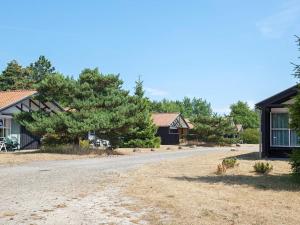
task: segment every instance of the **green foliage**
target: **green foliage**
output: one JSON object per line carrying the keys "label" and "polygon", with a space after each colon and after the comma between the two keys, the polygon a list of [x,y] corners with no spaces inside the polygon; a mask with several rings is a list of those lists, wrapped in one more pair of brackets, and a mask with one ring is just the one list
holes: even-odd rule
{"label": "green foliage", "polygon": [[[297,64],[293,63],[294,67],[294,72],[295,70],[294,75],[296,78],[300,78],[300,64]],[[300,37],[296,36],[296,39],[299,51],[300,51]]]}
{"label": "green foliage", "polygon": [[7,64],[7,66],[0,76],[0,90],[4,91],[9,90],[25,89],[29,89],[30,88],[29,81],[29,75],[27,70],[21,67],[23,66],[19,65],[17,61],[13,60]]}
{"label": "green foliage", "polygon": [[211,115],[213,116],[206,116],[198,115],[193,118],[191,122],[193,123],[195,127],[194,127],[193,131],[195,138],[196,136],[199,141],[201,141],[209,143],[213,143],[222,145],[229,144],[234,140],[235,132],[235,130],[229,117],[224,116],[220,116],[216,114]]}
{"label": "green foliage", "polygon": [[89,140],[80,140],[79,143],[80,148],[85,149],[89,149],[90,147],[90,145]]}
{"label": "green foliage", "polygon": [[30,70],[30,75],[32,80],[36,83],[40,82],[41,81],[48,75],[52,74],[55,70],[55,68],[54,68],[49,60],[44,57],[46,56],[40,56],[36,62],[29,64],[31,65],[27,68]]}
{"label": "green foliage", "polygon": [[4,70],[0,75],[0,90],[4,91],[6,90],[29,89],[35,89],[37,84],[47,76],[54,72],[54,67],[51,66],[51,62],[44,57],[45,56],[40,56],[38,60],[29,66],[25,68],[18,64],[18,62],[14,60],[8,63],[6,68]]}
{"label": "green foliage", "polygon": [[122,138],[131,130],[135,123],[136,105],[128,91],[122,89],[122,82],[117,75],[110,74],[106,75],[101,74],[97,69],[86,69],[81,72],[78,80],[74,80],[57,73],[50,76],[46,76],[39,84],[37,89],[39,93],[38,99],[45,102],[50,101],[59,101],[69,108],[64,112],[54,114],[54,113],[49,114],[41,111],[16,115],[16,119],[31,132],[36,135],[45,137],[46,142],[50,142],[46,138],[54,139],[59,143],[72,143],[79,146],[79,140],[85,139],[88,131],[94,131],[99,138],[109,140],[113,148],[120,145]]}
{"label": "green foliage", "polygon": [[150,101],[144,97],[143,82],[139,79],[136,83],[134,96],[132,98],[132,102],[134,106],[133,119],[132,127],[128,131],[124,138],[123,146],[125,147],[156,148],[160,146],[160,138],[156,137],[157,127],[153,123],[151,116],[150,107]]}
{"label": "green foliage", "polygon": [[240,139],[243,140],[243,143],[250,144],[258,144],[259,142],[259,130],[256,128],[247,128],[249,129],[245,129],[240,135]]}
{"label": "green foliage", "polygon": [[294,149],[292,152],[291,156],[290,154],[290,160],[289,164],[290,163],[293,175],[294,175],[299,178],[300,178],[300,153],[299,149]]}
{"label": "green foliage", "polygon": [[254,166],[253,167],[256,173],[265,174],[267,174],[273,170],[273,166],[271,164],[262,162],[256,162]]}
{"label": "green foliage", "polygon": [[[289,115],[291,120],[290,123],[290,127],[295,130],[296,130],[298,135],[300,135],[300,94],[298,94],[294,99],[294,104],[290,105],[289,108]],[[300,65],[298,64],[293,64],[294,66],[294,75],[296,78],[300,78]],[[300,38],[296,36],[297,40],[297,42],[300,52]],[[299,86],[298,87],[299,89]]]}
{"label": "green foliage", "polygon": [[246,102],[239,101],[235,104],[232,104],[230,107],[231,111],[230,116],[232,117],[235,124],[240,124],[242,125],[244,129],[253,128],[258,128],[259,124],[259,118],[257,112],[251,109],[250,108]]}
{"label": "green foliage", "polygon": [[187,97],[186,97],[181,101],[175,100],[177,101],[163,99],[162,101],[156,101],[152,102],[152,106],[151,107],[153,112],[179,112],[186,118],[191,118],[197,115],[210,116],[212,113],[212,109],[210,103],[200,98],[195,98],[191,99]]}
{"label": "green foliage", "polygon": [[237,162],[237,158],[233,157],[231,158],[227,158],[222,161],[222,165],[227,169],[229,168],[233,168],[238,165]]}

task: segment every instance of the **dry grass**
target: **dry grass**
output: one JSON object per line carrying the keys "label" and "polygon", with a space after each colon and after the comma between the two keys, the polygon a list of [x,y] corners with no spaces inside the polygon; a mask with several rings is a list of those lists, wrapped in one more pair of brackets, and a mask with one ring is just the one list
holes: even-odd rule
{"label": "dry grass", "polygon": [[[126,155],[131,155],[144,153],[159,152],[168,152],[173,151],[186,150],[190,150],[191,148],[190,146],[180,145],[181,146],[175,145],[161,145],[159,148],[136,148],[137,151],[135,152],[132,150],[135,148],[118,148],[116,151],[121,154]],[[152,151],[150,150],[152,149]]]}
{"label": "dry grass", "polygon": [[100,156],[92,154],[88,155],[68,155],[64,154],[46,153],[38,153],[34,152],[22,153],[17,152],[15,153],[0,153],[0,164],[12,164],[10,165],[25,163],[35,161],[57,160],[72,160],[76,159],[93,158],[98,157]]}
{"label": "dry grass", "polygon": [[[152,224],[207,224],[211,225],[216,224],[251,224],[268,225],[281,224],[298,225],[300,220],[300,187],[296,184],[292,182],[289,176],[290,168],[287,161],[270,161],[275,169],[268,175],[257,175],[253,170],[253,166],[255,162],[256,153],[248,151],[228,152],[223,151],[218,153],[212,153],[196,157],[164,162],[154,166],[146,166],[136,171],[132,172],[133,181],[128,187],[125,194],[141,199],[143,203],[140,207],[150,207],[159,208],[169,214],[171,219],[165,223],[161,221],[156,213],[148,214],[146,219]],[[217,166],[225,157],[238,156],[239,167],[228,169],[225,175],[216,175],[216,170]]]}
{"label": "dry grass", "polygon": [[[157,148],[152,151],[151,152],[151,148],[142,148],[137,152],[133,152],[133,148],[120,148],[108,154],[104,149],[103,153],[99,154],[99,150],[95,153],[92,152],[88,154],[69,154],[51,153],[47,153],[39,151],[33,151],[7,152],[9,153],[3,152],[0,153],[0,164],[8,164],[10,165],[26,163],[36,161],[62,160],[72,160],[90,158],[105,157],[109,156],[132,155],[150,153],[155,152],[174,151],[178,150],[178,146],[162,146],[159,148]],[[188,149],[190,147],[182,146],[181,150]]]}
{"label": "dry grass", "polygon": [[4,211],[6,212],[2,212],[0,215],[1,218],[6,217],[13,217],[18,214],[16,212],[8,211]]}

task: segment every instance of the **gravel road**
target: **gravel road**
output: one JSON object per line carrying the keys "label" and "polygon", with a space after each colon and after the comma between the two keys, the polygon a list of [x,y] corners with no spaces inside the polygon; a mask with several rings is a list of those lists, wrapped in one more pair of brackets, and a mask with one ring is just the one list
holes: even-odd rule
{"label": "gravel road", "polygon": [[133,169],[148,163],[152,163],[203,154],[213,151],[228,151],[230,148],[197,148],[197,149],[172,152],[158,152],[128,156],[74,160],[34,162],[20,165],[8,166],[0,166],[0,188],[2,193],[0,197],[0,224],[77,224],[148,224],[141,218],[146,211],[142,209],[138,212],[129,211],[125,206],[129,204],[136,204],[135,200],[119,195],[120,191],[126,184],[126,180],[131,179],[125,174],[128,170]]}

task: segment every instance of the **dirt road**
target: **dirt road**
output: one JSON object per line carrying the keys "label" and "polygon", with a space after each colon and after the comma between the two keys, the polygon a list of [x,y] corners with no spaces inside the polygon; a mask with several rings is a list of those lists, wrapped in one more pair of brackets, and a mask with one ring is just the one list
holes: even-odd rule
{"label": "dirt road", "polygon": [[26,164],[11,166],[0,166],[0,188],[2,193],[0,196],[0,224],[92,224],[147,224],[147,221],[142,220],[143,214],[147,212],[145,208],[138,211],[129,211],[127,206],[131,204],[138,204],[135,199],[131,199],[125,196],[120,196],[119,192],[127,183],[130,178],[126,174],[127,171],[149,163],[159,162],[163,160],[170,160],[218,151],[229,151],[231,148],[196,148],[198,149],[171,152],[144,154],[132,156],[126,156],[107,158],[102,158],[75,160],[53,161],[34,162]]}

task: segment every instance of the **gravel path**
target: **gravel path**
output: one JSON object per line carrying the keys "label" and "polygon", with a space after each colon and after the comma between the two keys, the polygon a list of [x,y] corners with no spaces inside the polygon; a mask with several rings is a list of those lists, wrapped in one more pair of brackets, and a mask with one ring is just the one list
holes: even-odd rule
{"label": "gravel path", "polygon": [[[136,204],[135,200],[120,195],[120,189],[126,185],[128,178],[125,171],[150,163],[208,153],[208,152],[222,150],[217,148],[199,148],[197,149],[171,152],[140,154],[132,156],[124,156],[118,157],[75,160],[34,162],[15,166],[0,166],[0,187],[2,194],[0,197],[0,224],[77,224],[148,224],[141,219],[147,209],[142,209],[138,212],[129,211],[125,205]],[[229,148],[221,148],[224,150],[229,150]]]}

